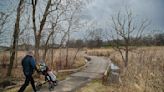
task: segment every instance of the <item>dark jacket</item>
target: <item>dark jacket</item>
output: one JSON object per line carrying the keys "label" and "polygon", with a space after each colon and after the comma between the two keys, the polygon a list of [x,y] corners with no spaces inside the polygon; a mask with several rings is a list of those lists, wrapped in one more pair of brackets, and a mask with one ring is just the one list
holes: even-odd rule
{"label": "dark jacket", "polygon": [[23,59],[22,61],[23,71],[25,75],[32,75],[34,70],[36,67],[35,61],[33,57],[29,55],[26,55]]}

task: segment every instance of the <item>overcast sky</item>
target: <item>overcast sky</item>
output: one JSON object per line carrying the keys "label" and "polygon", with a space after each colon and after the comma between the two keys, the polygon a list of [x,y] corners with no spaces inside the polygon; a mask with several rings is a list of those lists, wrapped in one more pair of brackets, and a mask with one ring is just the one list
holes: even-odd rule
{"label": "overcast sky", "polygon": [[[164,0],[87,0],[88,2],[88,3],[82,13],[83,17],[83,19],[91,20],[95,20],[96,21],[100,24],[104,24],[109,19],[110,21],[111,16],[112,16],[120,10],[122,9],[126,10],[125,9],[126,6],[133,11],[134,14],[138,16],[142,19],[147,18],[152,22],[153,27],[159,29],[163,30],[164,28]],[[14,5],[13,3],[18,0],[0,0],[0,10],[5,10],[9,7]]]}
{"label": "overcast sky", "polygon": [[[104,27],[109,26],[107,27],[111,26],[106,23],[109,21],[111,21],[111,16],[112,16],[117,13],[119,12],[117,11],[125,10],[125,7],[127,7],[132,10],[134,15],[141,20],[147,18],[145,19],[149,19],[151,22],[150,30],[159,30],[163,32],[164,32],[164,0],[87,0],[88,2],[83,10],[81,14],[82,14],[82,19],[84,20],[91,21],[95,21],[99,24]],[[17,5],[15,1],[19,1],[17,0],[0,0],[0,11],[2,10],[6,10],[8,9],[10,10],[13,9],[9,7],[14,6],[16,7]],[[77,36],[75,37],[80,37],[82,36],[78,36],[82,33],[76,33]]]}
{"label": "overcast sky", "polygon": [[125,10],[125,7],[128,7],[128,9],[131,9],[136,16],[141,19],[149,19],[152,23],[150,24],[154,25],[150,28],[154,29],[158,29],[163,30],[164,28],[164,0],[89,0],[89,3],[88,3],[86,8],[83,11],[84,19],[90,20],[94,20],[98,22],[99,24],[104,25],[108,19],[110,21],[111,16],[112,16],[118,12],[119,11],[123,9]]}

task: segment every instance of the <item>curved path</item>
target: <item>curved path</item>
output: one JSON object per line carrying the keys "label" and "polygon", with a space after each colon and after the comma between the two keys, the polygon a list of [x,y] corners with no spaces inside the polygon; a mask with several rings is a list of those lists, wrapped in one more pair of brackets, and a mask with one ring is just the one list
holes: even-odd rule
{"label": "curved path", "polygon": [[[101,78],[107,67],[110,63],[111,62],[110,59],[108,59],[104,57],[90,56],[91,60],[90,59],[89,63],[86,68],[79,72],[71,74],[69,77],[64,80],[60,82],[59,82],[58,86],[55,87],[54,91],[50,91],[53,92],[72,92],[81,87],[82,85],[83,87],[86,83],[95,78]],[[48,87],[46,87],[40,90],[42,91],[39,92],[46,92],[48,91]]]}

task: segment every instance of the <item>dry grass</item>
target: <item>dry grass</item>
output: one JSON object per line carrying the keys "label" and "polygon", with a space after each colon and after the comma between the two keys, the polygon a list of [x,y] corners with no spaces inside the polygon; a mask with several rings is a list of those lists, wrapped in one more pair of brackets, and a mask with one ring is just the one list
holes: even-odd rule
{"label": "dry grass", "polygon": [[[113,90],[114,88],[114,92],[163,92],[164,90],[164,51],[164,47],[141,47],[143,48],[139,48],[134,51],[130,53],[129,58],[129,64],[127,68],[126,68],[126,72],[121,71],[121,75],[122,82],[123,83],[119,84],[119,87],[111,86],[109,86],[109,88],[112,87]],[[120,66],[122,70],[125,70],[125,68],[123,68],[123,63],[121,57],[119,53],[114,53],[110,55],[110,57],[114,63]],[[106,90],[102,92],[113,92],[111,91]],[[90,91],[84,91],[87,92],[92,92]],[[103,50],[102,53],[104,53]],[[96,88],[95,88],[95,89],[99,90]],[[82,92],[84,92],[83,90]]]}
{"label": "dry grass", "polygon": [[[122,79],[123,81],[127,86],[127,90],[130,89],[135,88],[133,89],[137,92],[163,92],[164,90],[164,75],[164,51],[163,53],[164,47],[150,47],[148,48],[139,48],[136,52],[138,53],[131,53],[129,59],[129,65],[126,73],[122,75]],[[130,85],[129,83],[130,80]]]}
{"label": "dry grass", "polygon": [[114,51],[113,49],[108,49],[104,48],[102,49],[89,49],[87,50],[87,54],[93,56],[107,56],[107,57],[111,55]]}
{"label": "dry grass", "polygon": [[[76,57],[74,61],[74,57],[75,55],[77,50],[75,49],[69,49],[68,60],[68,65],[69,66],[65,67],[66,61],[66,50],[64,49],[58,50],[60,49],[54,49],[54,53],[53,60],[51,60],[52,56],[51,51],[52,50],[48,51],[46,60],[46,64],[50,67],[50,69],[54,70],[59,69],[57,70],[64,69],[70,69],[79,67],[85,64],[85,59],[84,61],[83,53],[82,55],[80,50]],[[17,62],[18,66],[16,68],[15,66],[15,62],[14,65],[12,73],[12,80],[17,81],[18,84],[22,83],[24,81],[24,77],[22,69],[21,62],[22,58],[25,56],[26,52],[24,51],[19,51],[18,54],[18,58]],[[7,67],[3,68],[4,67],[0,66],[0,82],[4,80],[6,77]],[[0,60],[2,64],[3,62],[1,61],[4,61],[3,55],[4,56],[5,54],[5,60],[6,58],[5,62],[4,62],[5,64],[9,63],[9,52],[2,52],[4,53],[0,53]],[[70,73],[58,73],[57,76],[58,80],[62,80],[66,78]],[[9,90],[6,92],[17,92],[13,90],[18,90],[18,88],[14,88],[14,89]],[[40,54],[42,54],[42,51],[40,51]],[[37,75],[39,74],[34,74]]]}
{"label": "dry grass", "polygon": [[111,87],[102,85],[101,80],[94,80],[89,83],[84,87],[74,92],[115,92],[113,88]]}
{"label": "dry grass", "polygon": [[[51,60],[52,56],[51,51],[53,50],[48,51],[46,60],[46,64],[52,69],[54,70],[58,69],[61,70],[59,69],[64,69],[68,68],[66,69],[76,68],[81,66],[85,64],[85,59],[84,61],[83,53],[82,55],[80,50],[76,57],[74,61],[74,57],[77,51],[76,49],[69,49],[68,56],[68,65],[69,66],[65,67],[66,61],[66,49],[60,49],[62,50],[56,49],[54,49],[53,61],[52,58]],[[17,64],[19,65],[16,67],[15,68],[16,63],[15,61],[14,66],[12,74],[12,80],[13,80],[19,84],[19,85],[23,85],[22,84],[24,80],[23,71],[22,72],[21,62],[22,58],[26,55],[26,52],[24,51],[19,51],[17,56],[18,56]],[[5,63],[3,64],[8,64],[9,62],[9,52],[2,52],[4,53],[0,53],[0,62],[1,64]],[[7,71],[7,67],[3,68],[4,67],[0,66],[0,82],[4,80],[5,78],[6,73]],[[57,75],[57,79],[59,80],[63,80],[72,72],[67,72],[69,73],[58,73]],[[5,91],[6,92],[17,92],[20,87],[15,87],[17,88],[13,88]],[[31,86],[29,86],[26,90],[25,92],[30,92],[32,91]],[[39,79],[44,81],[44,79],[42,75]],[[41,55],[43,51],[40,51],[40,53]],[[34,75],[38,75],[36,72]],[[35,80],[38,80],[36,77]],[[2,62],[3,61],[5,62]]]}
{"label": "dry grass", "polygon": [[[81,51],[78,52],[77,55],[76,54],[77,50],[75,49],[69,49],[68,54],[68,64],[66,67],[66,54],[67,56],[66,51],[66,49],[60,49],[62,50],[56,49],[58,50],[54,50],[54,54],[53,59],[54,59],[52,62],[51,56],[52,58],[51,54],[51,51],[48,52],[47,55],[46,61],[49,66],[54,69],[58,68],[59,69],[65,69],[65,68],[69,69],[76,68],[85,64],[84,58],[82,54],[81,55]],[[77,56],[76,57],[74,61],[75,54]]]}

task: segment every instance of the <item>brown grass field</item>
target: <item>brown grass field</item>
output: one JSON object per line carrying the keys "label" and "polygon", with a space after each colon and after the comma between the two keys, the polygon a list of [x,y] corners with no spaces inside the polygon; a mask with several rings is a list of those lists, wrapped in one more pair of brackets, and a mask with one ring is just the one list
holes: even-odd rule
{"label": "brown grass field", "polygon": [[[101,79],[96,79],[89,83],[85,86],[75,92],[164,92],[164,47],[139,47],[129,53],[129,63],[127,69],[126,67],[126,72],[123,72],[122,70],[124,70],[124,65],[121,58],[120,54],[112,49],[113,48],[108,49],[104,48],[96,49],[87,49],[86,53],[89,55],[110,57],[113,63],[117,64],[121,69],[121,74],[120,75],[121,79],[121,83],[119,84],[102,85],[102,83]],[[52,62],[51,58],[51,54],[52,53],[48,52],[46,61],[49,67],[50,67],[55,70],[59,63],[62,62],[62,64],[59,69],[64,69],[65,63],[65,59],[66,53],[64,49],[61,49],[61,56],[60,54],[60,50],[54,50],[54,61]],[[75,68],[79,66],[84,65],[84,61],[83,54],[80,53],[82,52],[79,52],[76,59],[74,64],[68,68]],[[19,68],[14,68],[14,70],[12,75],[14,79],[14,80],[19,79],[18,81],[23,80],[21,67],[18,67]],[[72,64],[72,60],[76,51],[75,49],[69,49],[69,64]],[[18,65],[20,66],[20,62],[23,57],[25,54],[25,52],[19,52],[18,55]],[[0,77],[3,78],[5,74],[4,75],[6,69],[0,69],[0,73],[1,73]],[[62,76],[66,76],[69,74],[60,74],[58,75],[59,79],[63,79],[66,78]],[[2,53],[1,56],[3,56]]]}
{"label": "brown grass field", "polygon": [[[69,66],[65,67],[66,59],[66,50],[64,49],[58,50],[60,49],[54,49],[54,53],[53,60],[52,59],[52,55],[50,50],[47,54],[46,63],[50,68],[50,69],[54,70],[69,69],[73,69],[81,66],[85,64],[85,61],[83,55],[82,56],[81,51],[79,51],[75,59],[76,60],[73,60],[75,56],[75,54],[77,50],[75,49],[69,49],[68,60],[68,65]],[[12,74],[12,78],[14,78],[14,80],[22,80],[23,78],[23,74],[22,70],[21,63],[22,58],[26,55],[26,52],[24,51],[20,51],[18,52],[17,67],[15,67],[16,63],[15,61],[13,70]],[[0,77],[1,79],[6,77],[5,76],[7,71],[7,67],[5,66],[3,66],[3,62],[4,64],[9,63],[9,52],[2,52],[4,53],[0,53],[0,62],[2,65],[0,67],[1,68],[0,71]],[[42,51],[40,51],[40,54],[42,54]],[[59,76],[62,75],[64,74],[59,74]]]}
{"label": "brown grass field", "polygon": [[[78,92],[164,92],[164,47],[141,47],[129,53],[129,64],[127,68],[125,73],[122,71],[120,75],[121,77],[122,82],[121,83],[116,85],[114,84],[113,84],[106,86],[102,85],[102,84],[101,80],[97,80],[90,83],[86,86],[77,91]],[[88,50],[88,54],[93,55],[103,56],[106,52],[107,54],[108,55],[104,55],[105,56],[109,56],[114,63],[117,64],[123,71],[123,63],[120,55],[118,52],[114,51],[111,49],[91,49],[93,50]],[[110,56],[109,54],[110,53]]]}

